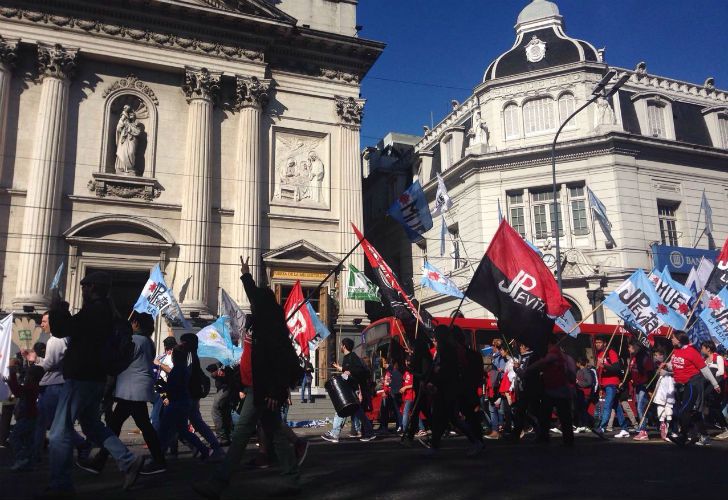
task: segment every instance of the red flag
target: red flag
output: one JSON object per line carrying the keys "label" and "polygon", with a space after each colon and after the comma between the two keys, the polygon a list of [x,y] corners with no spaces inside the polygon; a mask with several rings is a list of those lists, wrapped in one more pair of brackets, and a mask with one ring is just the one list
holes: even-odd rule
{"label": "red flag", "polygon": [[307,307],[298,307],[304,302],[304,298],[300,281],[297,281],[286,301],[284,308],[286,317],[289,317],[294,310],[298,308],[295,314],[286,322],[292,338],[299,346],[296,350],[305,356],[309,355],[309,342],[316,334],[309,312]]}
{"label": "red flag", "polygon": [[486,308],[498,318],[499,327],[505,334],[522,341],[534,350],[545,347],[546,335],[553,331],[553,319],[562,315],[571,307],[561,295],[557,284],[550,270],[524,240],[504,219],[500,224],[467,290],[465,295]]}
{"label": "red flag", "polygon": [[721,291],[723,287],[728,286],[728,240],[727,238],[716,261],[715,266],[705,286],[705,289],[712,294],[717,294]]}
{"label": "red flag", "polygon": [[364,238],[362,234],[355,225],[351,223],[353,229],[357,237],[360,241],[369,262],[376,274],[380,285],[381,292],[390,304],[396,317],[404,320],[402,312],[407,311],[418,321],[424,325],[426,325],[416,306],[398,282],[396,277],[392,270],[373,246]]}

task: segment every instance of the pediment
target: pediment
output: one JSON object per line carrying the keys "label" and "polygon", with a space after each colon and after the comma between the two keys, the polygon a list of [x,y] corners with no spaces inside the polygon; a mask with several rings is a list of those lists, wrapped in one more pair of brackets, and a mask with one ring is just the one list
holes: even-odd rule
{"label": "pediment", "polygon": [[263,258],[267,265],[271,266],[282,265],[290,265],[320,267],[325,267],[329,268],[338,265],[338,259],[329,253],[305,240],[300,240],[280,248],[272,250],[264,254]]}
{"label": "pediment", "polygon": [[230,12],[255,16],[283,22],[295,22],[295,19],[282,11],[276,8],[269,2],[265,0],[177,0],[177,3],[182,3],[201,6]]}
{"label": "pediment", "polygon": [[88,219],[75,225],[63,234],[69,244],[85,244],[163,248],[171,248],[174,244],[173,238],[165,229],[138,217],[118,215],[119,216],[101,216]]}

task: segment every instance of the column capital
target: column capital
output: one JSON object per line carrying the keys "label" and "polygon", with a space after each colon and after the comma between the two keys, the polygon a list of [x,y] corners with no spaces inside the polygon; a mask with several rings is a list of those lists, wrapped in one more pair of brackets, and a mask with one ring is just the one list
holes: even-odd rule
{"label": "column capital", "polygon": [[343,125],[352,126],[359,127],[363,118],[363,109],[366,101],[363,99],[357,99],[350,97],[335,96],[335,101],[336,111]]}
{"label": "column capital", "polygon": [[268,94],[270,89],[271,83],[271,79],[259,79],[255,76],[249,77],[236,75],[235,104],[235,109],[238,110],[248,107],[255,107],[262,109],[268,104],[269,98]]}
{"label": "column capital", "polygon": [[60,43],[53,44],[42,42],[38,42],[37,46],[38,54],[38,67],[41,78],[52,77],[65,80],[69,80],[74,77],[77,65],[77,61],[78,49],[64,48]]}
{"label": "column capital", "polygon": [[188,102],[197,99],[202,99],[214,102],[217,99],[220,89],[221,72],[211,71],[206,68],[185,67],[185,80],[182,89],[187,98]]}
{"label": "column capital", "polygon": [[17,51],[18,39],[5,38],[0,35],[0,64],[9,67],[14,67],[17,57]]}

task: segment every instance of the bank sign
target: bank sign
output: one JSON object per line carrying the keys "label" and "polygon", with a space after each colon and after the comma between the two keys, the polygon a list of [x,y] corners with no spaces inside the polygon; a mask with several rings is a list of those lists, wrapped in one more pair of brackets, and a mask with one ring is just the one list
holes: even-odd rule
{"label": "bank sign", "polygon": [[671,274],[676,273],[689,274],[691,267],[697,268],[702,257],[714,262],[718,254],[717,250],[698,249],[686,247],[678,247],[662,245],[652,245],[653,259],[655,268],[662,269],[667,266]]}

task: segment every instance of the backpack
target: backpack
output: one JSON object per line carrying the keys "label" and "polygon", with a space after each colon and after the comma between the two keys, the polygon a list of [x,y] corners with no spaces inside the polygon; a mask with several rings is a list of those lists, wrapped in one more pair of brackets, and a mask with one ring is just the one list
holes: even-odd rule
{"label": "backpack", "polygon": [[199,361],[192,363],[190,377],[188,385],[189,392],[193,400],[201,400],[209,394],[211,387],[211,383],[209,378],[202,370],[199,364]]}
{"label": "backpack", "polygon": [[115,317],[112,321],[112,326],[111,331],[106,340],[103,353],[103,358],[106,374],[110,376],[117,376],[129,367],[134,358],[135,346],[132,338],[133,332],[130,323],[119,317]]}

